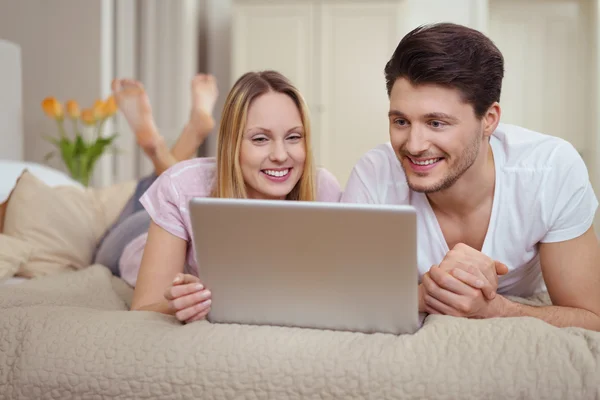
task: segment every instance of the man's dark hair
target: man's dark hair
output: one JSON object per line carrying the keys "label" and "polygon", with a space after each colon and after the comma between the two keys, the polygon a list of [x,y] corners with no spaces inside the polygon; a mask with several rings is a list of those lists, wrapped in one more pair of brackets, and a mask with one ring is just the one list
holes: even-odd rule
{"label": "man's dark hair", "polygon": [[398,78],[407,78],[413,85],[432,84],[458,89],[461,93],[465,102],[472,105],[477,118],[481,118],[494,102],[499,102],[504,71],[504,61],[501,53],[491,40],[479,31],[460,25],[449,23],[441,23],[430,25],[420,26],[409,33],[402,39],[385,67],[385,76],[388,96],[390,95],[393,85]]}

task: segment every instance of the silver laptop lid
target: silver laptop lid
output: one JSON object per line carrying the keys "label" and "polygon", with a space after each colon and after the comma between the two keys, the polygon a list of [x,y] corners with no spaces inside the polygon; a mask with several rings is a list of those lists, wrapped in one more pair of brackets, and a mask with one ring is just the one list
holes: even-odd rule
{"label": "silver laptop lid", "polygon": [[416,215],[414,207],[401,206],[285,201],[197,198],[190,201],[190,211],[200,279],[212,293],[212,305],[208,318],[210,322],[271,325],[354,331],[369,333],[413,333],[419,326],[417,289],[418,283],[417,260]]}

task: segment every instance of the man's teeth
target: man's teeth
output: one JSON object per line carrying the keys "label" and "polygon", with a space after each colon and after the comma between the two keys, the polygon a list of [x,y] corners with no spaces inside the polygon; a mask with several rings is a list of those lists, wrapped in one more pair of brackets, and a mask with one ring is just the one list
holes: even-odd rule
{"label": "man's teeth", "polygon": [[284,169],[286,170],[264,170],[264,173],[271,176],[278,177],[282,177],[288,174],[289,173],[289,169]]}
{"label": "man's teeth", "polygon": [[419,161],[412,159],[411,160],[414,164],[424,166],[432,164],[440,160],[441,159],[437,158],[435,159],[431,159],[423,161]]}

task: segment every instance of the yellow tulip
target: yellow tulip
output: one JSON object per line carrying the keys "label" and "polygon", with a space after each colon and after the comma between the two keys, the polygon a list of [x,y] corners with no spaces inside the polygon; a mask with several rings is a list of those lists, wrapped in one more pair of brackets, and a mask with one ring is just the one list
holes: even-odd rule
{"label": "yellow tulip", "polygon": [[81,115],[80,117],[83,123],[87,125],[94,125],[96,121],[95,113],[93,109],[86,109],[82,110]]}
{"label": "yellow tulip", "polygon": [[56,119],[62,119],[64,115],[63,107],[61,103],[57,99],[53,97],[48,97],[42,101],[42,108],[45,113],[50,117]]}
{"label": "yellow tulip", "polygon": [[105,105],[103,101],[99,99],[97,100],[96,100],[93,107],[93,111],[95,119],[98,120],[102,119],[106,116],[104,111]]}
{"label": "yellow tulip", "polygon": [[68,116],[72,119],[78,119],[81,115],[79,106],[77,102],[73,100],[70,100],[66,102],[66,109]]}
{"label": "yellow tulip", "polygon": [[108,97],[104,103],[104,107],[103,112],[104,110],[104,116],[109,117],[113,116],[117,111],[118,109],[114,96],[112,96],[112,95]]}

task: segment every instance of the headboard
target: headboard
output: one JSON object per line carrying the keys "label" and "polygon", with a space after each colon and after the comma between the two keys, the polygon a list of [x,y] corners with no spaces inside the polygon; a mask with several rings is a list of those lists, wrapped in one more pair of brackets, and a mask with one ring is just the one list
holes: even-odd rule
{"label": "headboard", "polygon": [[14,160],[21,161],[24,157],[23,110],[21,48],[16,44],[0,39],[0,155],[0,160]]}

